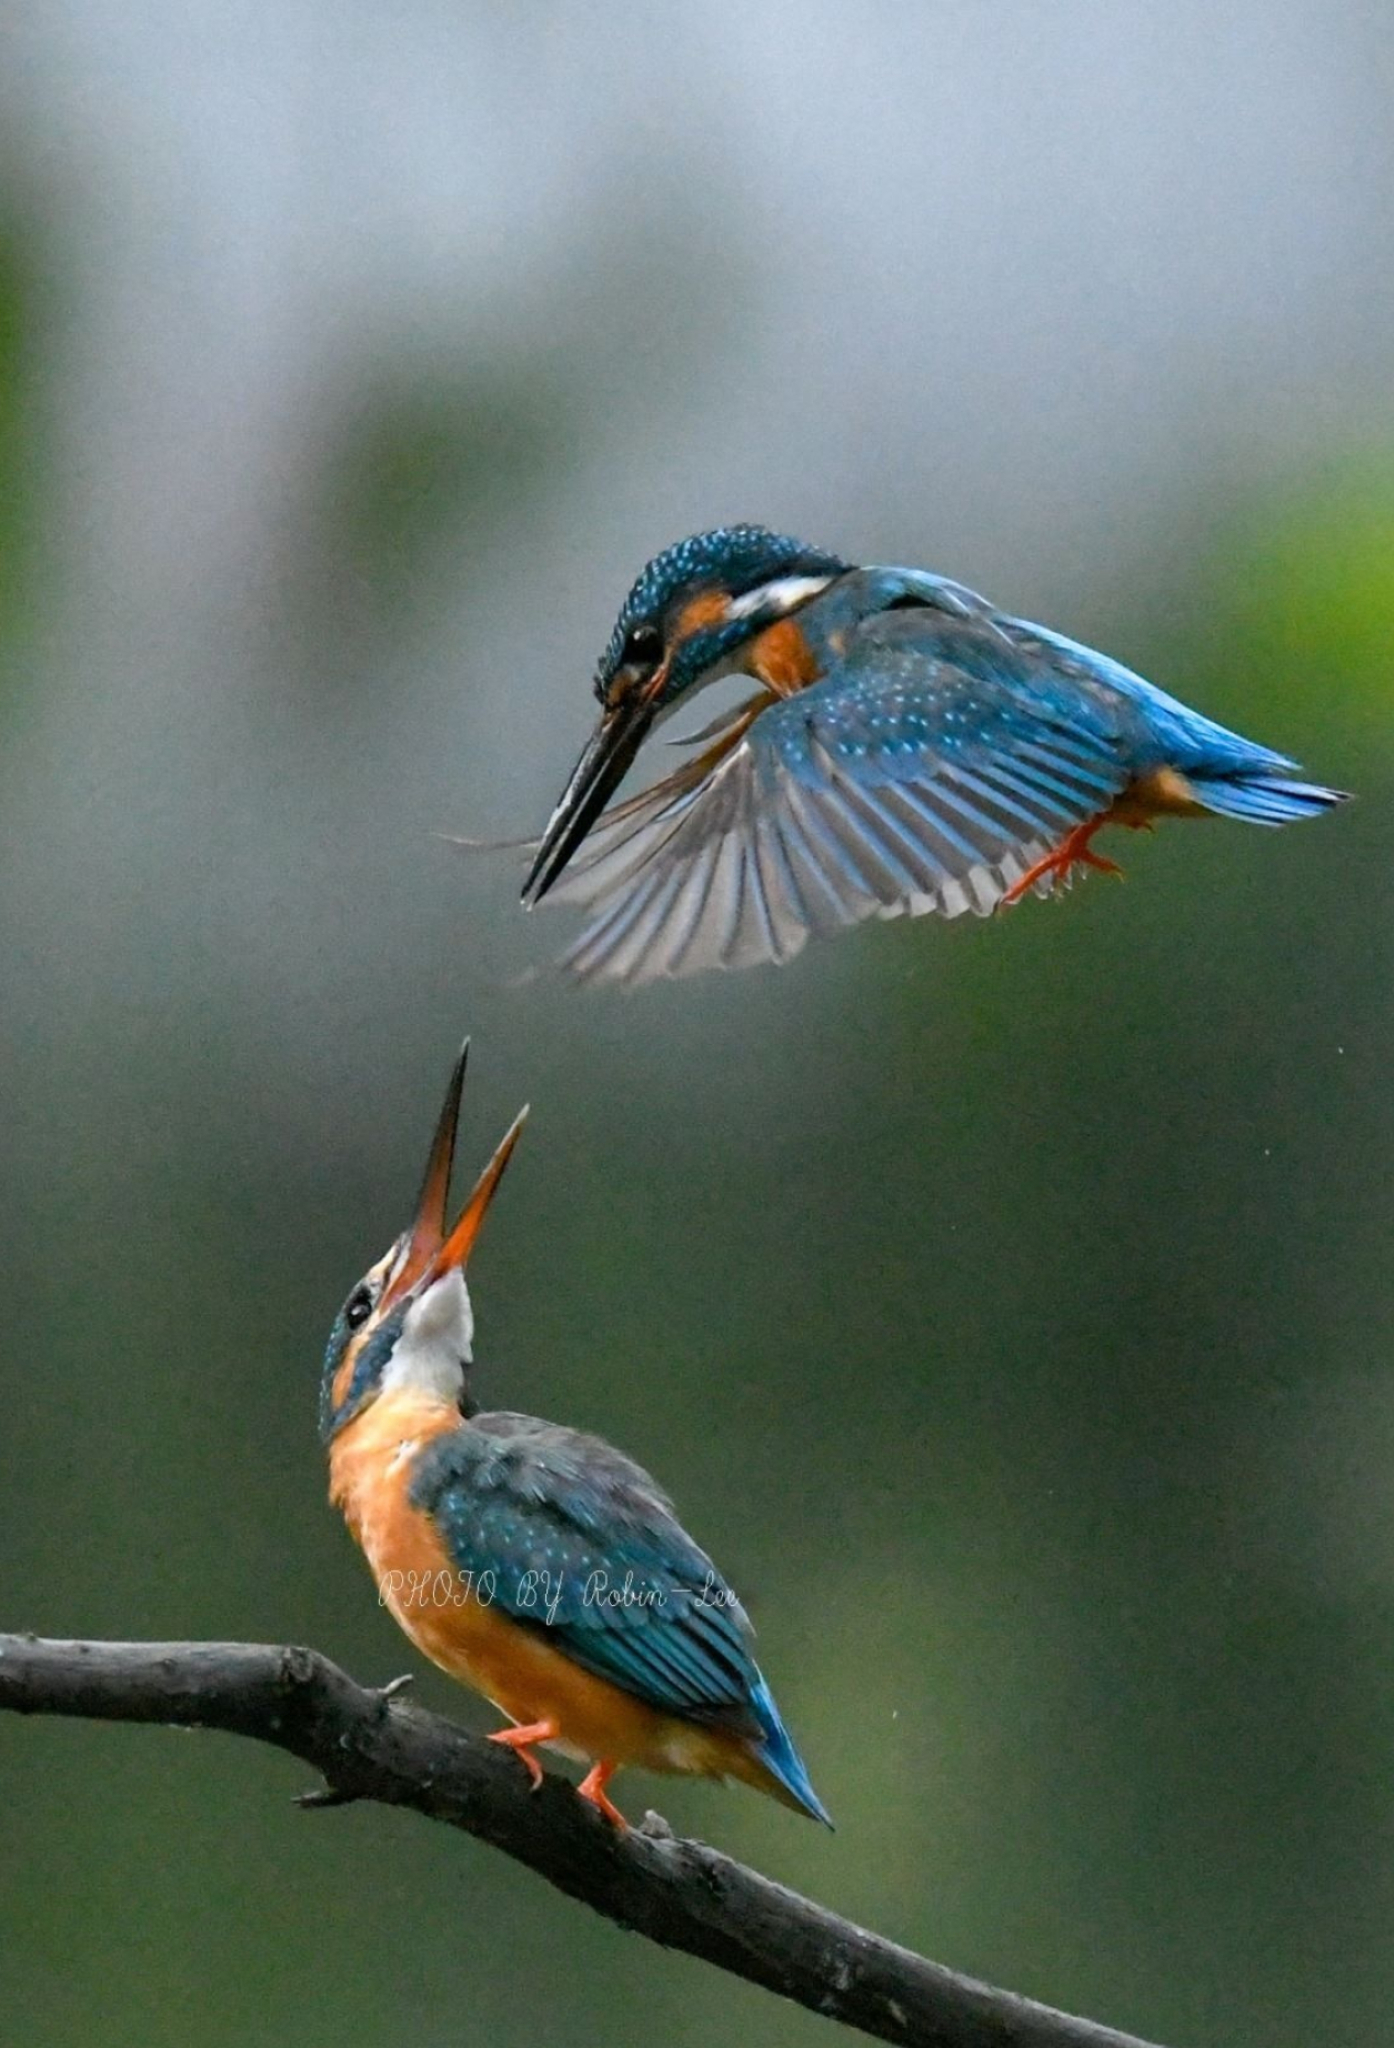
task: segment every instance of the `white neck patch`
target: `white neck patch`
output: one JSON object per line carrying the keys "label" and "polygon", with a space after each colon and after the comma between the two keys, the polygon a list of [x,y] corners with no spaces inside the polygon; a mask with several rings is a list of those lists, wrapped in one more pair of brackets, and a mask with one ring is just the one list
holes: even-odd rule
{"label": "white neck patch", "polygon": [[776,616],[784,616],[827,588],[834,579],[831,575],[816,576],[789,576],[775,579],[731,600],[729,616],[732,620],[743,619],[762,612],[769,612]]}
{"label": "white neck patch", "polygon": [[471,1361],[474,1324],[471,1302],[462,1273],[456,1267],[429,1287],[408,1307],[401,1334],[381,1379],[381,1392],[409,1391],[457,1402],[464,1383],[464,1365]]}

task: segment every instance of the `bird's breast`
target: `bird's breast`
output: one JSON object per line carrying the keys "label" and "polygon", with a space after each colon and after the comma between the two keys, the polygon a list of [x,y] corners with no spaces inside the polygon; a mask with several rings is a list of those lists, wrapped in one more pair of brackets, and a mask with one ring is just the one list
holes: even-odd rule
{"label": "bird's breast", "polygon": [[597,1710],[596,1693],[610,1691],[578,1669],[536,1631],[523,1629],[505,1610],[506,1593],[494,1572],[462,1570],[434,1517],[412,1503],[410,1487],[422,1453],[438,1436],[466,1426],[456,1411],[400,1396],[382,1398],[342,1432],[331,1451],[331,1499],[340,1507],[372,1570],[379,1598],[415,1647],[433,1663],[495,1704],[516,1723],[556,1719],[564,1747],[579,1755],[599,1756],[596,1738],[635,1716]]}
{"label": "bird's breast", "polygon": [[813,646],[796,620],[789,617],[769,626],[751,643],[747,660],[748,670],[778,696],[788,697],[817,680],[821,671]]}
{"label": "bird's breast", "polygon": [[381,1600],[411,1640],[432,1660],[465,1677],[472,1639],[492,1635],[491,1618],[478,1599],[470,1575],[459,1572],[432,1516],[415,1506],[410,1497],[412,1480],[423,1451],[441,1436],[466,1426],[453,1406],[407,1393],[381,1397],[342,1430],[330,1449],[330,1500],[340,1508],[373,1573]]}

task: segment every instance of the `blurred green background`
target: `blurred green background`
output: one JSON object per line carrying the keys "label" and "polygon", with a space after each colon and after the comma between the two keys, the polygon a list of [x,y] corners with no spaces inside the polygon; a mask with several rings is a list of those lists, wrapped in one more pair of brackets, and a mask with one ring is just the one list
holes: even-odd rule
{"label": "blurred green background", "polygon": [[[491,1718],[401,1643],[325,1498],[314,1411],[322,1340],[345,1289],[404,1222],[453,1046],[475,1035],[463,1160],[480,1160],[524,1096],[535,1117],[473,1270],[481,1396],[601,1430],[655,1469],[752,1606],[765,1663],[840,1830],[833,1838],[744,1793],[636,1779],[627,1797],[942,1960],[1176,2044],[1384,2044],[1394,1997],[1394,1264],[1390,1257],[1394,848],[1394,34],[1387,8],[1304,0],[924,7],[719,5],[703,10],[49,0],[9,15],[0,74],[0,1191],[10,1281],[1,1335],[0,1622],[45,1632],[309,1640],[372,1681],[416,1669],[423,1698],[479,1728]],[[865,559],[923,562],[1088,640],[1361,797],[1338,817],[1284,833],[1176,827],[1120,850],[1131,872],[983,926],[879,925],[769,972],[616,995],[519,977],[563,943],[566,914],[517,915],[515,859],[468,857],[433,835],[536,830],[590,722],[587,681],[621,595],[647,555],[690,528],[749,516]],[[287,1759],[209,1736],[0,1720],[0,1935],[6,2039],[30,2045],[819,2041],[821,2022],[616,1932],[469,1840],[385,1810],[303,1815]]]}

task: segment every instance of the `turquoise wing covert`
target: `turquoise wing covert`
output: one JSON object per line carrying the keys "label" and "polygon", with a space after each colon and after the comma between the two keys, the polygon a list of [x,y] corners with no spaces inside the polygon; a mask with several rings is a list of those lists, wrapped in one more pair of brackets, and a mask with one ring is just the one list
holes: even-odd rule
{"label": "turquoise wing covert", "polygon": [[539,1631],[573,1662],[663,1712],[759,1737],[765,1732],[753,1705],[762,1685],[750,1648],[752,1631],[744,1611],[706,1554],[683,1532],[662,1492],[642,1469],[598,1438],[521,1415],[484,1413],[422,1452],[410,1486],[411,1504],[431,1516],[457,1572],[469,1575],[474,1593],[521,1625]]}

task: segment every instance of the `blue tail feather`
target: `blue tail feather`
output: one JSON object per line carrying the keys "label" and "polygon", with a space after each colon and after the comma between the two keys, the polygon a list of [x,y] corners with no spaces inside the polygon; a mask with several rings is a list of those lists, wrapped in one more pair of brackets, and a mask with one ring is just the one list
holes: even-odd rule
{"label": "blue tail feather", "polygon": [[1314,816],[1346,800],[1348,793],[1265,774],[1210,778],[1192,771],[1188,778],[1197,801],[1216,814],[1264,826],[1278,826]]}
{"label": "blue tail feather", "polygon": [[834,1825],[812,1786],[807,1770],[784,1726],[766,1681],[757,1673],[751,1696],[751,1704],[764,1732],[763,1739],[754,1745],[756,1754],[794,1804],[831,1829]]}

